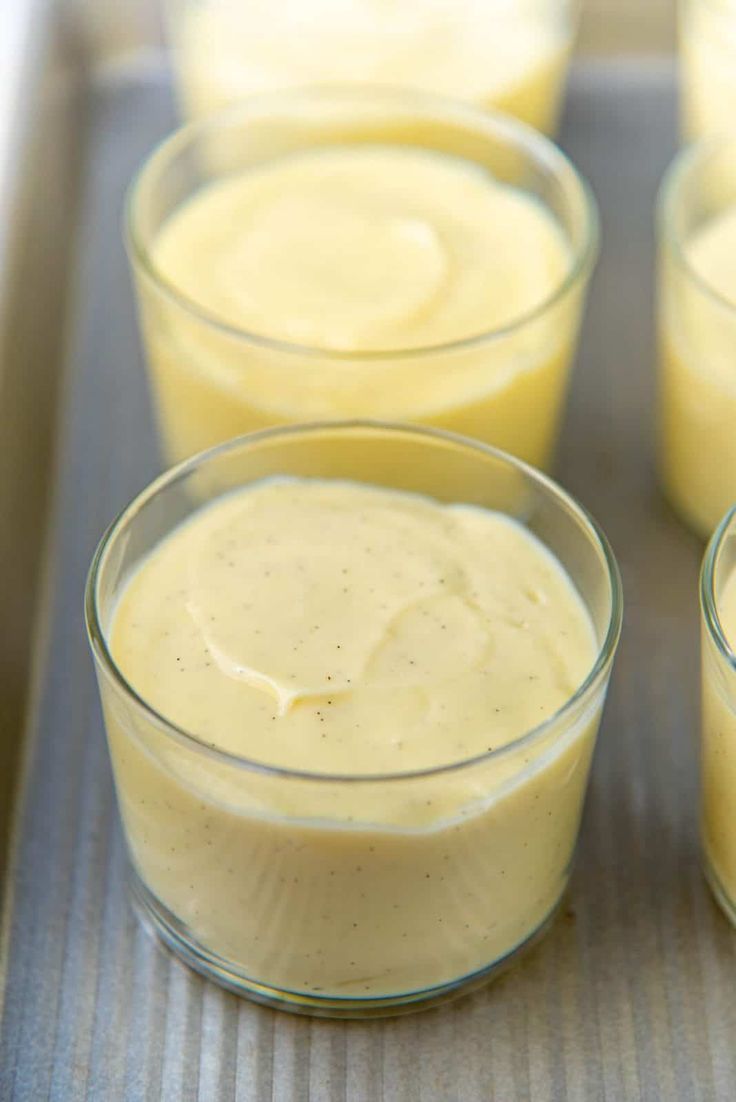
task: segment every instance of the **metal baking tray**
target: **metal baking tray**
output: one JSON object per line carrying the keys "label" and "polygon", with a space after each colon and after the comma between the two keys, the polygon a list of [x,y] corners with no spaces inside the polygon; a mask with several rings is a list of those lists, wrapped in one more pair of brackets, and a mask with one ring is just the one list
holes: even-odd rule
{"label": "metal baking tray", "polygon": [[28,694],[28,674],[41,553],[51,486],[50,470],[67,301],[67,271],[71,258],[85,128],[81,123],[83,73],[57,10],[48,0],[15,0],[0,7],[0,873],[4,865],[10,802],[20,742],[19,735]]}
{"label": "metal baking tray", "polygon": [[132,171],[175,118],[166,72],[154,65],[88,83],[74,132],[85,148],[65,324],[67,336],[46,586],[36,629],[31,703],[19,776],[4,906],[4,997],[0,1051],[0,1098],[5,1102],[261,1102],[513,1102],[517,1099],[697,1102],[733,1098],[736,1078],[736,936],[712,902],[699,871],[697,832],[698,639],[697,574],[703,545],[680,526],[658,493],[653,464],[653,206],[657,183],[676,145],[674,71],[668,63],[606,61],[577,66],[571,82],[562,143],[592,182],[603,213],[603,254],[594,280],[556,475],[603,522],[621,563],[627,599],[625,631],[597,753],[576,872],[567,908],[540,946],[495,985],[449,1006],[404,1019],[371,1023],[308,1021],[254,1006],[214,987],[173,960],[134,919],[127,901],[124,855],[82,615],[82,585],[93,547],[112,515],[155,473],[158,463],[120,228],[122,195]]}

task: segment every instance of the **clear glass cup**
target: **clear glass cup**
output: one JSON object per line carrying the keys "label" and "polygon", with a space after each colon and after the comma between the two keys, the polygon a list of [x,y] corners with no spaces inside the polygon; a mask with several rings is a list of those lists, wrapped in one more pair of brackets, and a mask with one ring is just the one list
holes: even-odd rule
{"label": "clear glass cup", "polygon": [[[173,463],[234,436],[277,424],[353,417],[386,418],[438,426],[479,438],[544,469],[549,465],[557,435],[588,282],[597,251],[597,218],[594,200],[572,164],[551,142],[512,120],[423,95],[363,89],[342,91],[313,89],[255,99],[214,118],[185,127],[164,142],[144,166],[130,193],[126,235],[138,293],[143,335],[165,458]],[[465,158],[536,198],[555,218],[571,251],[567,273],[539,306],[505,327],[437,346],[371,352],[307,347],[269,338],[224,324],[167,282],[153,261],[151,245],[165,220],[206,183],[311,148],[365,143],[429,149]]]}
{"label": "clear glass cup", "polygon": [[695,145],[681,152],[667,172],[660,192],[658,216],[659,262],[659,466],[666,495],[687,523],[703,536],[709,536],[727,508],[736,500],[736,277],[732,274],[730,287],[709,284],[694,265],[691,253],[692,243],[708,223],[736,208],[736,138],[718,138]]}
{"label": "clear glass cup", "polygon": [[369,0],[283,0],[278,5],[266,0],[169,0],[165,5],[174,69],[183,110],[188,117],[201,117],[255,93],[308,84],[365,83],[434,92],[511,114],[547,134],[556,130],[579,16],[579,0],[407,0],[390,4]]}
{"label": "clear glass cup", "polygon": [[717,900],[732,923],[736,924],[736,635],[727,636],[721,619],[724,588],[736,569],[736,506],[726,515],[712,537],[705,554],[700,581],[702,687],[701,776],[701,835],[705,875]]}
{"label": "clear glass cup", "polygon": [[681,85],[681,128],[683,140],[690,141],[734,128],[734,105],[736,101],[736,0],[679,0],[678,27]]}
{"label": "clear glass cup", "polygon": [[[605,537],[585,511],[545,476],[487,446],[435,430],[354,422],[274,429],[232,441],[195,458],[160,477],[119,516],[102,539],[91,568],[86,595],[86,614],[138,904],[167,944],[195,969],[239,993],[285,1009],[326,1016],[391,1014],[436,1002],[490,978],[540,934],[552,916],[568,883],[596,735],[621,626],[622,600],[619,573]],[[599,647],[593,667],[581,686],[553,716],[504,748],[438,768],[374,776],[327,775],[266,766],[217,750],[160,716],[127,682],[108,649],[108,630],[119,594],[136,565],[197,508],[232,489],[274,474],[355,480],[501,510],[533,531],[567,570],[591,616]]]}

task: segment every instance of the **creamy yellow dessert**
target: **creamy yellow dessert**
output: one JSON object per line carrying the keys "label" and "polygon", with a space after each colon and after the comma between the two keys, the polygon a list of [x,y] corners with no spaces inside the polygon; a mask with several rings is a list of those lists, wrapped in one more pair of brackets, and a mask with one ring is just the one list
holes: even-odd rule
{"label": "creamy yellow dessert", "polygon": [[[196,512],[153,549],[129,579],[111,618],[111,656],[135,692],[161,715],[208,746],[249,761],[251,766],[204,753],[188,739],[177,739],[111,694],[103,696],[118,794],[135,866],[145,885],[196,942],[254,984],[309,995],[357,998],[391,996],[447,984],[499,961],[534,934],[554,908],[567,880],[602,700],[600,695],[575,719],[553,723],[534,740],[511,745],[564,706],[591,670],[598,647],[586,608],[559,561],[520,524],[499,513],[352,482],[274,478],[228,494]],[[259,771],[259,765],[347,777],[322,779]],[[476,764],[416,775],[477,757]]]}
{"label": "creamy yellow dessert", "polygon": [[680,39],[682,128],[685,139],[693,140],[719,132],[733,129],[736,106],[736,2],[732,0],[682,0],[680,7],[679,35]]}
{"label": "creamy yellow dessert", "polygon": [[[736,671],[725,672],[725,663],[717,659],[713,646],[706,632],[703,639],[703,715],[701,753],[702,786],[701,823],[704,850],[710,873],[715,876],[719,892],[728,900],[733,918],[736,906]],[[736,646],[736,571],[728,579],[719,598],[718,612],[724,634],[732,649]]]}
{"label": "creamy yellow dessert", "polygon": [[708,535],[736,498],[736,205],[707,221],[683,243],[684,259],[666,249],[662,258],[661,282],[660,459],[665,488],[674,505],[701,534]]}
{"label": "creamy yellow dessert", "polygon": [[550,302],[571,271],[572,253],[554,217],[529,194],[499,182],[470,161],[417,148],[368,145],[307,150],[207,184],[165,220],[153,243],[150,257],[158,278],[184,298],[190,309],[164,295],[142,294],[143,320],[166,456],[174,461],[245,431],[280,423],[356,416],[403,419],[446,427],[496,444],[541,467],[550,461],[576,333],[582,290],[572,290]]}
{"label": "creamy yellow dessert", "polygon": [[355,83],[413,88],[438,93],[506,111],[542,131],[551,132],[557,123],[573,35],[571,5],[561,0],[298,0],[250,0],[247,4],[226,0],[206,0],[202,3],[177,4],[170,23],[183,106],[190,116],[200,116],[257,92],[310,84]]}

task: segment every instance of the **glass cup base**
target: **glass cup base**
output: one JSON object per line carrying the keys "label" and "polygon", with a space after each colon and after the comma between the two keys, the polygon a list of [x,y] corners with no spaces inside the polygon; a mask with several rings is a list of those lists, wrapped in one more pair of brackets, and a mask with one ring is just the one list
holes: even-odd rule
{"label": "glass cup base", "polygon": [[707,854],[703,852],[702,865],[706,881],[711,890],[716,902],[731,924],[736,928],[736,904],[730,898],[726,891]]}
{"label": "glass cup base", "polygon": [[565,890],[550,912],[530,936],[504,956],[479,970],[443,985],[402,994],[360,999],[307,995],[262,984],[241,974],[232,963],[212,953],[194,939],[188,929],[153,895],[134,870],[130,870],[130,886],[135,911],[145,927],[181,960],[195,971],[234,994],[271,1008],[307,1016],[338,1019],[357,1019],[391,1017],[432,1008],[478,989],[499,976],[515,963],[539,941],[555,919],[565,896]]}

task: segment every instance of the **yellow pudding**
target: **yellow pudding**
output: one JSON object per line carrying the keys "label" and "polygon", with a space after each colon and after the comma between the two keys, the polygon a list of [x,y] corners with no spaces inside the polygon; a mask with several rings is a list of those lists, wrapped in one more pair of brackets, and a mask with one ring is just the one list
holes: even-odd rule
{"label": "yellow pudding", "polygon": [[[704,592],[701,597],[704,607],[710,605],[712,613],[705,615],[702,642],[702,729],[701,752],[701,831],[707,873],[718,898],[732,921],[736,921],[736,653],[736,573],[733,567],[734,517],[724,520],[721,537],[715,537],[707,555],[703,575],[703,589],[715,595],[715,602]],[[713,620],[718,620],[718,638],[714,638]],[[722,582],[719,574],[727,575]]]}
{"label": "yellow pudding", "polygon": [[260,91],[276,90],[299,84],[356,83],[413,88],[468,100],[482,106],[503,110],[544,131],[551,132],[557,123],[572,41],[571,5],[560,0],[400,0],[282,0],[277,9],[270,0],[252,0],[246,5],[228,0],[207,0],[203,3],[175,4],[171,20],[175,62],[184,108],[190,116],[201,116]]}
{"label": "yellow pudding", "polygon": [[661,264],[661,366],[660,375],[661,469],[666,491],[678,510],[700,534],[709,535],[736,495],[736,204],[714,215],[685,239],[680,249],[664,246]]}
{"label": "yellow pudding", "polygon": [[573,694],[591,668],[596,647],[592,627],[578,595],[555,559],[519,525],[502,514],[468,506],[445,506],[421,497],[349,482],[310,480],[270,480],[216,501],[167,538],[134,574],[119,603],[111,633],[112,655],[140,695],[172,722],[225,751],[280,767],[331,773],[371,774],[427,769],[499,748],[550,716]]}
{"label": "yellow pudding", "polygon": [[379,998],[446,985],[506,956],[533,934],[553,909],[563,889],[576,836],[598,718],[596,707],[562,735],[464,772],[441,772],[417,782],[400,776],[499,751],[562,709],[590,672],[598,649],[589,615],[561,564],[522,525],[496,512],[350,482],[280,479],[232,492],[197,511],[145,557],[122,591],[109,631],[112,657],[133,689],[170,722],[223,752],[270,766],[353,777],[392,773],[395,781],[331,784],[325,790],[263,774],[232,774],[216,760],[188,758],[177,744],[151,747],[149,730],[133,731],[108,707],[107,720],[120,804],[135,864],[143,882],[198,942],[257,982],[297,993]]}
{"label": "yellow pudding", "polygon": [[591,757],[621,623],[620,583],[610,549],[590,518],[550,481],[507,455],[435,430],[361,422],[278,429],[232,441],[166,473],[130,504],[101,541],[87,583],[86,612],[137,900],[164,940],[188,963],[237,991],[277,1006],[340,1017],[393,1012],[436,1001],[493,974],[543,929],[569,878]]}
{"label": "yellow pudding", "polygon": [[680,45],[682,129],[684,138],[691,140],[733,129],[736,103],[736,3],[732,0],[682,0],[680,7],[679,31]]}
{"label": "yellow pudding", "polygon": [[395,418],[443,427],[493,443],[539,467],[549,465],[564,397],[584,289],[572,276],[574,259],[562,228],[542,202],[464,158],[417,147],[367,143],[304,150],[212,181],[199,189],[166,218],[152,241],[150,263],[159,288],[145,272],[141,281],[142,319],[166,458],[173,462],[244,432],[280,423],[353,417]]}
{"label": "yellow pudding", "polygon": [[337,351],[421,348],[479,336],[486,330],[504,328],[541,305],[570,269],[570,254],[559,227],[543,207],[520,190],[500,184],[475,165],[422,150],[364,146],[312,151],[209,185],[172,215],[161,229],[153,250],[153,262],[164,279],[219,321],[276,340]]}

